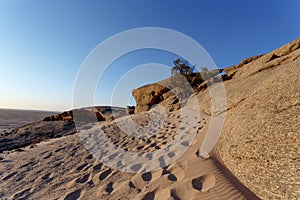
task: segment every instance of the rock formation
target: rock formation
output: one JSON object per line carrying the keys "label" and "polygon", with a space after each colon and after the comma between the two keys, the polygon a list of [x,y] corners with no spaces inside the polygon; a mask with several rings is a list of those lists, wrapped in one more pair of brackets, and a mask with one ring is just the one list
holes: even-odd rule
{"label": "rock formation", "polygon": [[203,112],[216,115],[222,112],[226,112],[226,120],[217,149],[226,167],[245,185],[262,199],[298,199],[300,194],[300,190],[297,165],[300,159],[299,155],[300,117],[300,84],[299,80],[300,68],[300,38],[265,55],[243,60],[239,65],[224,69],[228,78],[224,83],[226,93],[227,105],[225,109],[214,113],[211,110],[210,95],[208,90],[203,91],[198,94],[198,100]]}
{"label": "rock formation", "polygon": [[148,111],[152,105],[160,103],[163,99],[163,94],[164,94],[169,91],[169,88],[157,83],[153,84],[150,84],[139,88],[132,91],[132,94],[135,99],[136,103],[135,113],[144,112],[144,111]]}
{"label": "rock formation", "polygon": [[[299,184],[297,188],[293,187],[297,185],[297,178],[295,176],[300,158],[299,155],[299,136],[300,125],[299,121],[300,105],[300,84],[299,80],[300,68],[300,38],[292,42],[264,55],[260,55],[244,59],[237,65],[229,67],[224,69],[225,74],[221,76],[216,76],[219,72],[207,80],[195,81],[193,85],[194,91],[197,95],[199,103],[203,112],[210,115],[217,115],[226,111],[226,121],[222,132],[222,136],[218,144],[217,149],[224,164],[239,180],[263,199],[272,199],[276,198],[285,199],[296,199],[300,194],[294,191],[300,191]],[[137,103],[137,108],[136,112],[147,111],[154,104],[161,103],[169,112],[179,108],[178,99],[172,90],[167,90],[164,86],[158,87],[156,83],[133,90],[133,94]],[[226,91],[227,106],[222,110],[211,110],[211,99],[209,91],[206,87],[218,87],[219,81],[223,81]],[[180,91],[180,87],[175,89]],[[163,83],[167,83],[166,79]]]}
{"label": "rock formation", "polygon": [[[127,111],[123,108],[107,106],[97,106],[95,107],[90,107],[72,110],[63,112],[63,113],[50,116],[44,118],[43,121],[67,121],[72,122],[74,121],[74,117],[73,115],[76,111],[76,115],[75,120],[81,120],[88,121],[89,119],[93,121],[96,117],[98,121],[110,121],[114,119],[125,115]],[[132,109],[135,110],[133,109],[135,108],[130,108],[130,112],[132,112]]]}
{"label": "rock formation", "polygon": [[63,112],[63,113],[50,116],[44,118],[43,121],[73,121],[73,115],[72,111],[67,111]]}
{"label": "rock formation", "polygon": [[135,106],[127,106],[126,109],[126,115],[129,115],[134,114],[135,108]]}
{"label": "rock formation", "polygon": [[[90,109],[78,109],[76,112],[80,113],[80,116],[81,116],[86,119],[84,120],[93,119],[96,115],[97,120],[99,121],[103,121],[107,120],[105,118],[98,110],[94,109],[88,110]],[[73,112],[75,111],[65,111],[65,112],[51,116],[47,117],[44,118],[43,121],[68,121],[72,122],[74,121]],[[77,118],[77,120],[81,120],[78,118]],[[79,116],[79,114],[77,115],[78,116]]]}
{"label": "rock formation", "polygon": [[144,112],[149,110],[152,106],[156,104],[160,104],[165,107],[166,111],[169,112],[176,110],[180,107],[180,101],[182,101],[195,92],[194,90],[200,85],[208,85],[212,82],[214,82],[217,75],[221,73],[224,69],[218,69],[212,70],[205,72],[205,77],[209,78],[206,81],[203,75],[202,72],[197,72],[189,75],[187,79],[182,77],[166,79],[157,83],[150,84],[133,90],[131,94],[135,97],[136,105],[135,113]]}

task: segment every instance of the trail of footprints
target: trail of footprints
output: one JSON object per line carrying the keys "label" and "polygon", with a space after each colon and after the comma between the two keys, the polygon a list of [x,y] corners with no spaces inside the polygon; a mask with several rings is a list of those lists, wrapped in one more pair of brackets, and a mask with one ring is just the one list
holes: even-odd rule
{"label": "trail of footprints", "polygon": [[[183,172],[173,174],[167,166],[155,172],[147,172],[139,174],[127,174],[131,178],[116,185],[114,185],[119,173],[126,173],[124,172],[119,172],[107,167],[87,152],[80,142],[70,144],[66,143],[61,145],[55,150],[42,152],[40,156],[43,163],[39,163],[33,160],[19,167],[20,170],[6,174],[0,181],[20,181],[31,182],[38,182],[41,187],[48,187],[44,184],[50,184],[63,173],[69,173],[65,181],[68,182],[70,188],[67,190],[72,192],[66,194],[63,199],[78,199],[82,196],[83,192],[87,188],[91,188],[104,185],[103,190],[107,195],[111,195],[120,187],[128,187],[128,189],[134,190],[137,194],[144,190],[149,184],[159,178],[165,177],[171,184],[180,181],[184,176]],[[167,121],[162,125],[163,129],[158,130],[155,126],[148,123],[147,130],[151,131],[151,137],[147,138],[145,137],[129,136],[121,130],[113,123],[103,126],[103,129],[112,143],[125,151],[145,153],[147,158],[152,159],[152,152],[164,147],[176,136],[177,128],[184,129],[184,127],[179,127],[174,123],[170,122],[175,119],[179,122],[183,119],[178,115],[173,115],[171,120]],[[213,175],[209,175],[204,177],[199,177],[191,182],[195,190],[203,191],[207,191],[214,186],[215,180]],[[39,178],[34,179],[35,177],[29,177],[25,174],[36,166],[42,165],[46,166],[45,162],[50,169],[56,169],[48,172],[46,168],[39,171]],[[14,194],[13,198],[28,198],[34,191],[30,188],[22,189]],[[206,123],[204,119],[198,120],[197,124],[193,127],[200,131]],[[141,199],[153,199],[157,192],[149,192]],[[173,199],[179,199],[176,193],[176,189],[168,191]],[[142,167],[142,163],[131,166],[132,170],[137,171]],[[175,156],[175,153],[170,152],[166,155],[171,158]],[[190,144],[183,141],[180,145],[187,146]],[[74,163],[79,163],[79,166],[73,167]],[[111,160],[116,155],[109,155]],[[51,186],[55,189],[55,184]],[[64,155],[68,152],[68,156]],[[120,161],[119,165],[123,165]],[[74,170],[68,171],[73,168]]]}
{"label": "trail of footprints", "polygon": [[[179,168],[178,164],[174,163],[171,167],[166,167],[163,169],[158,170],[154,172],[147,172],[139,174],[133,174],[129,181],[123,181],[123,185],[134,191],[138,194],[145,190],[148,186],[152,182],[158,179],[164,178],[169,181],[169,185],[177,183],[185,177],[184,170],[174,170],[175,167]],[[86,183],[91,186],[91,183],[94,178],[91,176],[96,176],[100,181],[96,185],[105,185],[102,187],[103,193],[105,193],[110,200],[109,194],[110,195],[119,187],[115,187],[115,183],[116,177],[113,177],[114,173],[118,176],[118,173],[126,173],[124,172],[115,172],[110,168],[103,167],[102,163],[97,164],[92,167],[93,171],[91,174],[86,174],[81,177],[76,179],[76,183],[80,183],[81,184]],[[195,191],[203,192],[207,192],[214,187],[216,183],[216,177],[212,174],[208,174],[192,179],[190,183]],[[141,195],[139,199],[155,199],[156,195],[159,200],[160,192],[157,190]],[[82,189],[77,189],[65,196],[64,200],[73,199],[78,199],[81,195]],[[163,193],[169,193],[169,196],[175,199],[180,199],[176,193],[177,187],[170,189],[164,190]],[[96,187],[94,183],[92,183],[92,187]],[[92,173],[97,171],[102,173]]]}
{"label": "trail of footprints", "polygon": [[[183,118],[178,115],[176,117],[171,115],[171,119],[168,119],[162,124],[157,125],[156,123],[145,123],[143,127],[146,131],[150,132],[150,137],[144,137],[146,136],[138,137],[137,138],[138,134],[132,134],[133,136],[129,135],[120,129],[116,123],[113,123],[102,127],[102,129],[112,144],[116,145],[117,148],[121,148],[125,151],[128,151],[138,153],[142,153],[153,152],[159,149],[163,148],[172,140],[175,138],[178,130],[184,131],[190,124],[185,124],[179,128],[177,124],[177,123],[181,123]],[[197,120],[197,124],[193,124],[193,129],[197,129],[197,132],[201,130],[206,123],[203,118],[202,120]],[[181,144],[184,146],[189,146],[189,142],[183,141]],[[157,126],[161,126],[159,131],[157,127]]]}
{"label": "trail of footprints", "polygon": [[[129,136],[117,127],[117,125],[113,123],[103,127],[102,129],[113,144],[126,151],[148,153],[147,156],[151,159],[152,154],[150,153],[165,146],[176,135],[176,131],[178,128],[176,124],[168,121],[164,125],[164,129],[159,131],[155,130],[155,127],[149,129],[153,135],[149,138],[133,136]],[[89,167],[90,174],[85,174],[75,180],[76,184],[82,184],[86,183],[93,187],[95,186],[104,184],[103,191],[106,195],[110,195],[118,188],[114,186],[114,181],[112,181],[118,173],[126,173],[124,172],[117,172],[112,169],[107,167],[101,162]],[[147,187],[147,185],[156,179],[164,177],[171,183],[169,184],[175,183],[174,184],[181,180],[185,176],[183,171],[177,174],[172,173],[166,166],[155,172],[147,172],[130,176],[133,177],[128,181],[124,181],[123,185],[139,193]],[[210,175],[203,176],[193,179],[191,184],[195,190],[205,192],[215,186],[215,179],[214,175],[208,174]],[[81,189],[78,189],[66,195],[65,199],[75,199],[80,197]],[[193,127],[200,131],[206,123],[203,119],[198,121],[196,125]],[[141,199],[154,199],[156,192],[150,192],[141,197]],[[173,199],[180,199],[176,193],[176,188],[168,191]],[[135,171],[139,170],[142,166],[142,164],[137,164],[130,167]],[[78,170],[83,170],[87,164],[84,164],[76,168]],[[169,152],[168,155],[171,158],[175,156],[174,152]],[[183,141],[180,145],[189,146],[188,142]],[[179,122],[183,119],[178,116],[175,117]],[[88,155],[87,159],[92,159],[92,155]],[[108,155],[113,160],[115,155]],[[179,128],[184,130],[184,126]]]}

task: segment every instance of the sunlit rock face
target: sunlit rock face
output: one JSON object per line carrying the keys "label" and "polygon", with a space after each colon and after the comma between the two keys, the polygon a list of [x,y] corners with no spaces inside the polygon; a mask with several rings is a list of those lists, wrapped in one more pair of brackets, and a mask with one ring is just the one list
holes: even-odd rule
{"label": "sunlit rock face", "polygon": [[170,90],[166,87],[162,85],[156,83],[154,84],[150,84],[139,88],[132,91],[132,94],[135,99],[136,103],[135,113],[139,113],[141,112],[148,111],[152,105],[157,104],[163,101],[163,94],[169,91]]}

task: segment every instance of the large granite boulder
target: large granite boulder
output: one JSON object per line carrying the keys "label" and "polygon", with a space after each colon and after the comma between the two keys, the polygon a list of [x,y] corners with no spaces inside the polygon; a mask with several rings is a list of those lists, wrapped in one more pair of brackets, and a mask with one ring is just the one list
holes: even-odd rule
{"label": "large granite boulder", "polygon": [[157,83],[149,84],[133,90],[132,94],[136,102],[135,113],[144,112],[149,110],[153,105],[158,104],[163,106],[167,112],[171,112],[180,108],[180,104],[197,90],[197,87],[204,83],[208,84],[214,81],[217,76],[224,70],[222,69],[216,69],[208,71],[201,72],[197,72],[185,77],[183,76],[175,76],[164,80]]}
{"label": "large granite boulder", "polygon": [[136,104],[135,113],[144,112],[144,111],[148,111],[152,105],[157,104],[163,101],[163,94],[169,91],[169,88],[157,83],[152,84],[146,85],[132,91],[132,94],[136,102]]}
{"label": "large granite boulder", "polygon": [[[213,108],[209,90],[204,90],[197,95],[199,103],[202,111],[210,115],[217,115],[226,111],[226,118],[223,130],[217,146],[217,150],[224,164],[231,172],[235,176],[252,191],[262,199],[299,199],[300,190],[299,179],[299,157],[300,113],[300,84],[299,80],[300,68],[300,38],[267,54],[251,59],[246,59],[236,66],[224,69],[228,76],[234,76],[231,80],[224,81],[224,85],[226,90],[226,107],[220,107],[219,111],[211,108]],[[216,84],[212,88],[220,87],[220,85]]]}

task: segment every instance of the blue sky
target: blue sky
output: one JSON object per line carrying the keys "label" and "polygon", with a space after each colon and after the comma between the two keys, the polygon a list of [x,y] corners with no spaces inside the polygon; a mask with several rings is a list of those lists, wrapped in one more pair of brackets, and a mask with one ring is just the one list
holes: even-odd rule
{"label": "blue sky", "polygon": [[[79,69],[82,63],[91,51],[101,42],[117,33],[130,29],[142,27],[162,27],[172,29],[184,33],[201,44],[214,60],[217,66],[221,68],[236,64],[243,58],[268,52],[300,36],[299,14],[300,6],[300,1],[225,1],[157,1],[129,1],[84,1],[48,0],[44,1],[32,0],[1,0],[0,5],[0,108],[14,108],[63,111],[72,108],[72,98],[74,83]],[[117,82],[127,72],[139,65],[150,63],[160,63],[164,65],[171,66],[176,55],[170,53],[152,50],[145,50],[128,54],[115,61],[100,82],[95,95],[95,104],[107,105],[111,103],[111,94]],[[122,79],[123,93],[114,100],[114,105],[123,106],[134,102],[130,98],[130,90],[141,85],[141,79],[134,84],[127,82]],[[156,76],[146,76],[145,83],[152,82],[169,76],[168,69],[164,68],[161,73]],[[148,74],[146,70],[136,70],[136,76],[145,77],[144,73]],[[128,88],[124,87],[128,83]]]}

